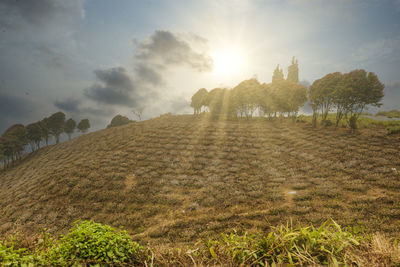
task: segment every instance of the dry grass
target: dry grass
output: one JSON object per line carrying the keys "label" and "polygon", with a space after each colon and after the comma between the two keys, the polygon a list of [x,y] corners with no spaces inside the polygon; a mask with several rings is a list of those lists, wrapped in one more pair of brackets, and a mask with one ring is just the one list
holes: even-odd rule
{"label": "dry grass", "polygon": [[387,136],[384,129],[363,129],[352,135],[346,129],[312,128],[307,124],[278,123],[259,120],[251,121],[212,121],[201,117],[185,116],[170,116],[94,132],[61,144],[50,146],[26,157],[18,166],[0,174],[0,234],[5,235],[18,231],[37,234],[44,227],[55,233],[64,233],[76,219],[90,219],[115,226],[124,226],[138,240],[143,242],[171,244],[192,242],[202,238],[214,237],[230,229],[268,231],[270,227],[291,220],[318,225],[330,217],[342,225],[364,225],[368,233],[381,232],[391,236],[397,235],[400,224],[400,139],[398,135]]}

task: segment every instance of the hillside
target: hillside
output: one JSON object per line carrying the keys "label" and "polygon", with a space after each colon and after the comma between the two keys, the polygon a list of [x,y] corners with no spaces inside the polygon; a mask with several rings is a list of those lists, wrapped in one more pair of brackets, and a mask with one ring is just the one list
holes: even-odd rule
{"label": "hillside", "polygon": [[37,233],[44,227],[55,233],[64,233],[77,219],[90,219],[115,226],[123,226],[139,241],[187,242],[208,236],[214,236],[233,228],[249,230],[268,230],[270,226],[290,220],[318,224],[330,217],[342,225],[364,225],[368,232],[379,231],[394,235],[400,226],[400,139],[398,135],[386,136],[384,130],[364,130],[351,135],[348,130],[324,128],[313,129],[309,124],[261,121],[213,121],[188,115],[164,117],[94,132],[57,145],[49,146],[29,155],[17,166],[0,174],[0,234],[5,235],[17,230],[32,234]]}

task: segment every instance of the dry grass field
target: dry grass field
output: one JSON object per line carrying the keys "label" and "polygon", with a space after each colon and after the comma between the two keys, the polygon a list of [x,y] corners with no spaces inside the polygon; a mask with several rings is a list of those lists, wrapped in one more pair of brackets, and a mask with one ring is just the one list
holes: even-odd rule
{"label": "dry grass field", "polygon": [[192,242],[202,238],[213,237],[233,229],[251,231],[268,231],[270,227],[289,221],[318,225],[330,217],[341,225],[357,227],[371,233],[379,232],[392,236],[397,235],[400,225],[400,135],[387,136],[384,128],[364,129],[352,134],[346,129],[319,128],[314,129],[307,123],[273,122],[264,120],[244,121],[213,121],[200,116],[181,115],[164,117],[95,132],[71,140],[60,144],[47,147],[25,157],[21,163],[5,172],[0,172],[0,232],[2,236],[19,231],[29,234],[38,233],[44,227],[57,234],[64,233],[77,219],[89,219],[118,227],[123,226],[137,240],[143,242],[171,244]]}

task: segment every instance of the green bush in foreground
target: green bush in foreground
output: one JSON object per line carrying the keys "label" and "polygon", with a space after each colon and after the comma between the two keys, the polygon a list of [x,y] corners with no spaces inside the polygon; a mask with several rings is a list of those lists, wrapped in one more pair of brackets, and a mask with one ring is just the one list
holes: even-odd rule
{"label": "green bush in foreground", "polygon": [[130,235],[125,231],[120,231],[118,232],[110,226],[92,222],[90,221],[84,221],[80,222],[76,222],[74,226],[67,235],[63,236],[53,248],[50,252],[51,259],[54,263],[62,265],[73,262],[80,261],[91,263],[101,262],[102,263],[121,263],[134,262],[137,256],[141,253],[142,247],[131,239]]}
{"label": "green bush in foreground", "polygon": [[392,243],[379,234],[372,237],[358,234],[353,230],[344,230],[332,220],[324,223],[318,228],[310,227],[295,227],[291,224],[274,228],[266,235],[262,233],[240,235],[235,232],[228,234],[224,234],[218,239],[211,239],[203,243],[197,243],[196,248],[188,247],[184,249],[180,247],[157,251],[157,248],[144,248],[132,240],[126,231],[119,231],[109,226],[87,221],[77,222],[67,235],[63,236],[56,242],[48,233],[43,236],[36,242],[28,243],[29,249],[20,247],[23,241],[13,238],[6,242],[0,242],[0,266],[149,266],[293,266],[367,266],[400,266],[400,248],[397,242]]}
{"label": "green bush in foreground", "polygon": [[217,242],[209,240],[206,244],[209,250],[210,255],[219,263],[226,262],[227,259],[221,260],[228,255],[231,262],[235,265],[247,265],[266,266],[279,264],[304,265],[313,265],[318,264],[338,266],[347,262],[346,255],[346,251],[360,245],[361,237],[354,235],[350,232],[342,230],[339,225],[333,221],[329,224],[326,222],[317,229],[312,226],[308,227],[294,227],[290,224],[276,228],[267,235],[247,235],[239,236],[235,233],[228,235],[222,234],[222,240]]}

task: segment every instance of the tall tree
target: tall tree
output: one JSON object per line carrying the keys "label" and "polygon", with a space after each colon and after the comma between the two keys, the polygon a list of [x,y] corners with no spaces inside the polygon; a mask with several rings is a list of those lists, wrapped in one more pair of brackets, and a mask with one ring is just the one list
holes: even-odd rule
{"label": "tall tree", "polygon": [[299,81],[299,76],[298,59],[297,61],[293,55],[292,62],[292,64],[288,67],[288,71],[287,80],[297,84]]}
{"label": "tall tree", "polygon": [[78,123],[77,127],[80,132],[85,133],[86,133],[91,126],[90,127],[90,123],[88,119],[83,119]]}
{"label": "tall tree", "polygon": [[[315,80],[308,91],[310,103],[313,109],[313,122],[314,128],[316,125],[316,121],[319,111],[321,111],[322,121],[326,121],[327,116],[329,112],[335,107],[334,103],[335,98],[337,97],[336,93],[342,85],[343,75],[339,72],[335,72],[326,75],[320,79]],[[341,113],[341,107],[337,107],[337,111],[339,112],[339,118]]]}
{"label": "tall tree", "polygon": [[272,79],[272,83],[280,82],[280,81],[284,80],[284,77],[283,70],[279,68],[279,64],[278,64],[273,73]]}
{"label": "tall tree", "polygon": [[61,134],[64,132],[65,118],[65,114],[62,112],[57,112],[50,116],[49,119],[48,124],[50,132],[55,138],[56,139],[56,143],[59,143],[59,139]]}
{"label": "tall tree", "polygon": [[76,122],[71,118],[69,119],[65,122],[64,130],[65,132],[68,136],[69,140],[71,140],[71,136],[73,133],[76,127]]}
{"label": "tall tree", "polygon": [[23,151],[28,141],[26,128],[21,124],[15,124],[7,129],[3,134],[2,137],[2,141],[3,147],[6,157],[12,161],[21,158],[21,154]]}
{"label": "tall tree", "polygon": [[30,144],[32,152],[40,148],[40,144],[42,137],[42,129],[39,121],[35,123],[32,123],[26,126],[28,140]]}
{"label": "tall tree", "polygon": [[49,120],[49,118],[45,118],[40,121],[41,132],[42,134],[42,139],[46,142],[46,146],[48,146],[48,142],[50,137]]}
{"label": "tall tree", "polygon": [[251,118],[253,114],[257,107],[257,93],[261,85],[256,78],[247,80],[243,81],[233,88],[231,92],[231,99],[233,106],[236,111],[236,114],[240,114],[241,117]]}
{"label": "tall tree", "polygon": [[196,115],[201,113],[201,108],[206,105],[205,104],[208,93],[208,92],[205,88],[201,88],[192,96],[190,105],[193,109],[194,107],[194,114]]}

